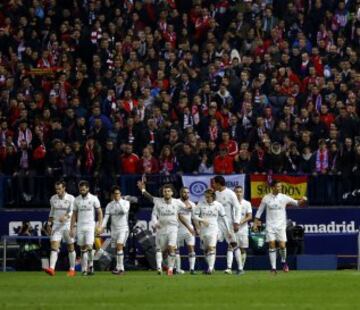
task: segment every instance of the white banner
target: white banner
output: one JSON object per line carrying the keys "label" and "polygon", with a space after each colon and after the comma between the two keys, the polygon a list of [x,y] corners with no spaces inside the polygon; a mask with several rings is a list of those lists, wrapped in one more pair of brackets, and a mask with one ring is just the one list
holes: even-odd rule
{"label": "white banner", "polygon": [[[194,202],[198,202],[202,197],[206,189],[211,188],[211,180],[215,175],[194,175],[190,176],[186,175],[182,176],[182,180],[183,186],[188,187],[190,192],[190,200]],[[223,175],[226,182],[226,186],[233,190],[235,186],[241,186],[245,189],[245,174],[234,174],[232,175]]]}

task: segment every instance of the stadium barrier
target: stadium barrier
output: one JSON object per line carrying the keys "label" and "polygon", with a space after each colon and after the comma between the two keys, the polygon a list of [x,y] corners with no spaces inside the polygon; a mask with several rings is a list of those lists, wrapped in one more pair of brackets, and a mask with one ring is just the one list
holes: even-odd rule
{"label": "stadium barrier", "polygon": [[[307,175],[306,180],[307,194],[310,206],[331,206],[354,205],[360,205],[360,176],[343,177],[338,175]],[[19,181],[18,177],[6,176],[0,176],[0,208],[22,208],[26,207],[30,208],[47,207],[49,198],[53,193],[53,185],[57,178],[46,176],[37,176],[22,180],[23,184],[24,190],[28,191],[26,194],[19,192]],[[82,178],[87,179],[90,183],[93,191],[105,202],[107,193],[113,183],[120,185],[124,194],[136,196],[140,194],[135,183],[143,177],[140,175],[120,175],[113,178],[100,178],[89,177],[65,178],[67,182],[68,192],[73,194],[77,194],[77,182]],[[183,184],[183,177],[177,174],[171,175],[146,175],[148,189],[151,193],[157,194],[161,185],[171,182],[178,191]],[[251,200],[255,194],[251,192],[251,175],[238,175],[244,176],[245,198]],[[198,194],[204,191],[203,183],[194,183],[192,190]],[[291,196],[293,189],[290,185],[286,189]],[[196,175],[201,177],[210,179],[213,175]],[[280,179],[288,177],[287,175],[279,175]]]}
{"label": "stadium barrier", "polygon": [[[341,259],[342,255],[328,254],[317,254],[307,255],[300,254],[302,255],[289,255],[288,260],[291,269],[304,270],[336,270],[339,266],[339,259]],[[33,240],[34,241],[49,240],[49,237],[45,236],[2,236],[2,271],[7,272],[7,261],[8,259],[7,254],[8,242],[12,240],[28,242]],[[260,255],[249,255],[248,257],[246,269],[251,270],[260,270],[269,268],[268,258],[266,254]],[[360,271],[360,232],[351,235],[356,237],[357,241],[357,255],[351,255],[357,259],[357,270]],[[217,259],[216,268],[220,269],[224,269],[226,265],[226,255],[217,255]],[[187,267],[187,261],[186,258],[183,262],[186,269]],[[198,255],[198,258],[202,258],[203,255]],[[199,250],[199,244],[197,244],[197,250]],[[144,252],[139,255],[143,257]],[[110,236],[106,236],[102,238],[107,238]],[[279,261],[278,262],[278,266],[280,266]],[[336,236],[332,236],[333,239]],[[187,255],[182,255],[183,257]]]}
{"label": "stadium barrier", "polygon": [[[301,226],[304,230],[304,241],[303,250],[300,252],[293,253],[290,247],[290,241],[288,245],[289,255],[294,254],[315,255],[319,256],[326,255],[336,255],[339,266],[348,266],[360,268],[360,238],[358,228],[360,225],[360,208],[323,208],[288,208],[288,218],[292,220],[294,224]],[[10,240],[18,238],[29,238],[16,236],[23,221],[29,221],[31,226],[35,230],[34,234],[40,235],[42,224],[48,217],[48,210],[0,210],[0,235],[5,236],[2,238],[6,250],[6,243]],[[146,230],[150,228],[149,222],[151,217],[151,209],[147,208],[138,210],[136,217],[136,225]],[[218,258],[226,253],[226,244],[220,243],[218,247]],[[41,237],[34,237],[35,240],[42,240]],[[182,255],[186,255],[186,251],[181,250]],[[254,265],[259,266],[254,259]],[[199,249],[197,253],[202,253]],[[136,252],[141,253],[141,250]],[[266,254],[266,251],[261,254]],[[262,260],[258,257],[257,260]]]}

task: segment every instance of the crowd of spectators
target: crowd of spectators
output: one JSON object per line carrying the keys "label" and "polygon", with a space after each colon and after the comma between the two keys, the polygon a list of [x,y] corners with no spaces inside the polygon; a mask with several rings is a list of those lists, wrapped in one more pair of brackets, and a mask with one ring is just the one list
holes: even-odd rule
{"label": "crowd of spectators", "polygon": [[159,0],[96,0],[11,0],[0,2],[0,171],[6,175],[16,175],[21,179],[28,176],[94,176],[105,182],[117,174],[236,173],[339,174],[345,175],[360,174],[360,59],[360,0],[337,1],[333,0],[195,0],[191,1]]}

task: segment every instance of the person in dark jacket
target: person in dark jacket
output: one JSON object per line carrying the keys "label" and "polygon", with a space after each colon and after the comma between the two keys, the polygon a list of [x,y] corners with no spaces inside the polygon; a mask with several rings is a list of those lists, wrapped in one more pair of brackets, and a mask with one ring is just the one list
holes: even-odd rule
{"label": "person in dark jacket", "polygon": [[194,154],[189,144],[184,144],[183,149],[183,151],[181,155],[179,155],[178,161],[179,165],[179,169],[178,169],[180,173],[189,174],[197,174],[198,169],[200,162],[198,156]]}

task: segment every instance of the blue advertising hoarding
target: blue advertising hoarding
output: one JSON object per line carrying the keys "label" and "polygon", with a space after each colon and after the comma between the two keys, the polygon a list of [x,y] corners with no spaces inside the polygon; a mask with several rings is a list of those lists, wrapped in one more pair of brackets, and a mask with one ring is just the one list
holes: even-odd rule
{"label": "blue advertising hoarding", "polygon": [[[357,254],[357,234],[360,223],[360,208],[288,208],[288,217],[298,225],[302,225],[305,230],[305,254],[324,254],[353,255]],[[48,216],[48,210],[23,210],[19,211],[7,210],[0,210],[0,235],[15,235],[17,229],[24,220],[30,221],[33,227],[40,233],[42,222],[47,220]],[[151,216],[151,209],[141,209],[137,215],[139,223],[147,229]]]}

